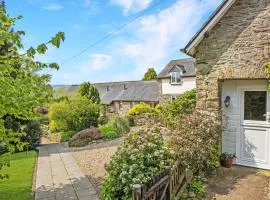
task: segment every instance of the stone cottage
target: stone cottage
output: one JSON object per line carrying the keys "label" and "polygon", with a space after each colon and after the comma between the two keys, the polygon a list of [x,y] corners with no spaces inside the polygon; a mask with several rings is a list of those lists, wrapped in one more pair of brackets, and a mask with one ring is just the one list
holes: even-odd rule
{"label": "stone cottage", "polygon": [[168,63],[162,71],[158,74],[157,79],[159,80],[160,84],[160,95],[159,99],[161,104],[163,104],[169,101],[173,100],[178,96],[185,92],[185,91],[190,90],[196,87],[196,71],[195,62],[193,58],[187,58],[185,59],[173,60]]}
{"label": "stone cottage", "polygon": [[146,103],[153,107],[159,102],[158,98],[159,84],[157,81],[153,80],[154,81],[128,81],[118,82],[96,83],[95,85],[99,91],[101,100],[101,104],[106,105],[106,113],[112,113],[127,114],[128,110],[135,104],[141,102]]}
{"label": "stone cottage", "polygon": [[[106,114],[118,113],[121,114],[127,114],[129,109],[136,103],[144,103],[148,104],[152,107],[155,107],[159,102],[159,82],[155,80],[150,81],[134,81],[112,82],[98,83],[94,83],[95,87],[98,89],[101,101],[101,104],[105,105],[106,109]],[[60,90],[63,94],[74,93],[78,91],[79,85],[54,85],[53,87],[55,91]]]}
{"label": "stone cottage", "polygon": [[224,0],[221,4],[208,20],[186,46],[182,51],[196,59],[197,67],[196,84],[197,82],[197,108],[213,112],[220,114],[223,118],[224,131],[222,139],[222,152],[228,152],[235,153],[237,157],[236,164],[266,169],[270,169],[270,99],[268,87],[265,63],[270,60],[270,0]]}

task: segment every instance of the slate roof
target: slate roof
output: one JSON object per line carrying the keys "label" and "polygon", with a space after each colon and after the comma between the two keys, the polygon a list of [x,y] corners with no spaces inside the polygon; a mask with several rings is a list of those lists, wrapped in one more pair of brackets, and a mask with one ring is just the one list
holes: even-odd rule
{"label": "slate roof", "polygon": [[[94,84],[99,91],[102,105],[103,104],[110,104],[114,101],[125,101],[136,102],[140,101],[145,102],[158,102],[159,86],[159,85],[158,81],[154,80],[151,81],[132,81],[114,82],[100,83],[96,83]],[[78,89],[78,85],[56,85],[52,87],[56,90],[62,88],[68,92],[74,92]]]}
{"label": "slate roof", "polygon": [[79,85],[54,85],[53,88],[55,90],[61,89],[65,91],[66,92],[67,92],[71,93],[76,92],[77,88],[78,90]]}
{"label": "slate roof", "polygon": [[[96,83],[95,85],[99,91],[102,105],[103,104],[110,104],[114,101],[135,101],[150,102],[158,102],[159,84],[157,81],[153,80],[154,81],[132,81],[118,82],[100,83]],[[107,90],[108,87],[108,92]]]}
{"label": "slate roof", "polygon": [[173,60],[169,62],[163,70],[158,74],[157,78],[166,78],[170,77],[170,73],[175,67],[181,69],[182,69],[183,72],[182,77],[195,77],[196,75],[196,67],[195,62],[193,58],[187,58],[185,59]]}

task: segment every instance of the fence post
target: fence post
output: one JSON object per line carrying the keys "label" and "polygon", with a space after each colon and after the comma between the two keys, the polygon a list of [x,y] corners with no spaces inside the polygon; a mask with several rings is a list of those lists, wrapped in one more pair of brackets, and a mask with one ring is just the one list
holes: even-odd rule
{"label": "fence post", "polygon": [[169,166],[165,166],[166,172],[167,173],[169,177],[167,190],[166,193],[166,199],[169,200],[171,199],[171,167]]}
{"label": "fence post", "polygon": [[140,184],[137,184],[133,185],[133,196],[132,194],[133,198],[131,199],[136,200],[142,200],[142,191],[141,190],[142,188]]}

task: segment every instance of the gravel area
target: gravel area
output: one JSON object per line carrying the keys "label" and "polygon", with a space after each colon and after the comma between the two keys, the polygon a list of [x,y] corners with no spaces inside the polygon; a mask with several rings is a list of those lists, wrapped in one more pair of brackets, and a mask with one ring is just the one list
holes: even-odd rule
{"label": "gravel area", "polygon": [[88,176],[90,181],[95,187],[96,191],[100,194],[100,185],[105,175],[105,165],[109,163],[110,162],[112,157],[116,152],[118,147],[116,146],[112,146],[114,147],[107,147],[95,149],[88,150],[78,151],[72,153],[77,163],[81,168],[84,173]]}

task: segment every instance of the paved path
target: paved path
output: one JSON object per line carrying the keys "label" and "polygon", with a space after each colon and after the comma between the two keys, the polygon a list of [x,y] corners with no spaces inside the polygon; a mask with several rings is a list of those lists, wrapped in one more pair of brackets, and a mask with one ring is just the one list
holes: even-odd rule
{"label": "paved path", "polygon": [[83,174],[73,158],[71,153],[61,151],[62,147],[60,144],[46,144],[39,147],[39,153],[37,171],[35,200],[67,200],[71,199],[80,200],[97,200],[99,199],[94,188],[89,181],[87,177]]}

